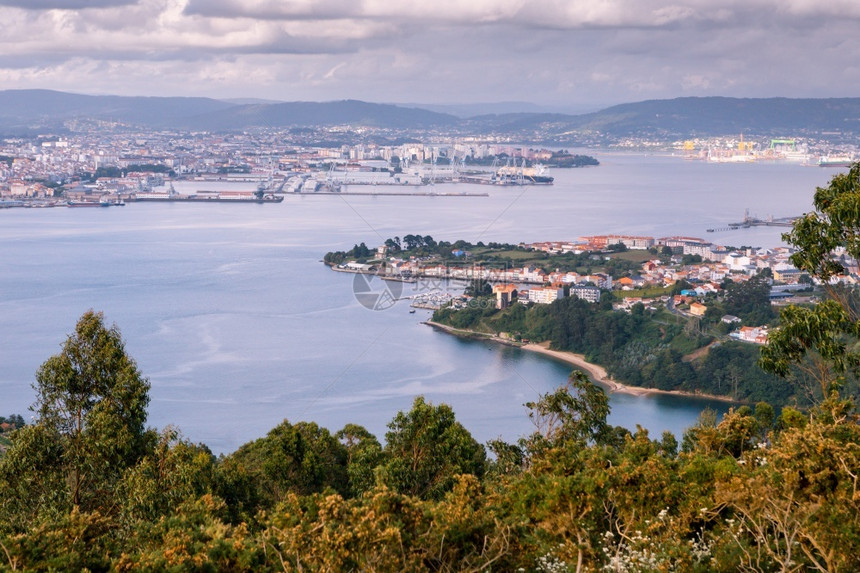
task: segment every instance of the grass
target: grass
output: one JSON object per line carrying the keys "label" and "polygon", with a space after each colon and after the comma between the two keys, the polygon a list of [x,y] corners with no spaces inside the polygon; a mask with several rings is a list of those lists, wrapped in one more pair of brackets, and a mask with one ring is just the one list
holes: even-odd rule
{"label": "grass", "polygon": [[502,259],[508,259],[522,261],[532,261],[537,264],[540,263],[546,263],[549,259],[536,256],[535,252],[516,250],[509,250],[499,251],[489,250],[482,256],[490,255]]}
{"label": "grass", "polygon": [[652,298],[658,298],[662,296],[671,294],[671,289],[657,286],[650,287],[631,290],[617,290],[612,293],[615,298],[622,299],[631,297]]}
{"label": "grass", "polygon": [[624,252],[610,254],[609,256],[614,259],[619,259],[629,261],[636,263],[643,263],[658,257],[646,250],[629,250]]}
{"label": "grass", "polygon": [[530,265],[540,268],[557,268],[571,269],[574,265],[574,258],[564,255],[549,256],[544,253],[533,251],[511,250],[498,250],[487,248],[481,248],[479,249],[473,249],[469,260],[478,263],[486,262],[488,264],[497,263],[505,261],[518,266],[525,266]]}

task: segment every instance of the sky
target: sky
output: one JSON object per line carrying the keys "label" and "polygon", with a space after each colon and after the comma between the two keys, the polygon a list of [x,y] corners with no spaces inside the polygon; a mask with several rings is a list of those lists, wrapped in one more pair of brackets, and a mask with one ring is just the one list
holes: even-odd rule
{"label": "sky", "polygon": [[516,0],[163,0],[0,0],[0,89],[44,88],[90,94],[256,98],[284,101],[327,101],[353,98],[373,102],[439,104],[501,102],[529,102],[560,111],[584,111],[618,103],[689,96],[782,97],[856,97],[860,89],[860,0]]}

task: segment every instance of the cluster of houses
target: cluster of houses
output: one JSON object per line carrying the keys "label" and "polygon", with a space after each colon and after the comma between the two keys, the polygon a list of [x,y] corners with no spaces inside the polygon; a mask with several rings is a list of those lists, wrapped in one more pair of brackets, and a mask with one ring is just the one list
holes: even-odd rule
{"label": "cluster of houses", "polygon": [[[514,268],[469,264],[447,264],[431,259],[414,259],[406,260],[387,257],[384,246],[376,254],[386,262],[378,266],[347,263],[342,267],[355,272],[373,272],[404,280],[412,280],[420,277],[469,281],[482,280],[492,284],[497,308],[502,309],[514,303],[549,304],[567,295],[595,303],[600,301],[601,290],[633,290],[650,287],[670,287],[679,281],[689,282],[691,287],[674,296],[665,295],[655,298],[627,297],[613,305],[616,309],[629,311],[638,303],[651,307],[670,304],[689,316],[703,317],[709,308],[703,301],[707,295],[719,293],[724,279],[740,282],[748,280],[764,269],[770,270],[774,283],[771,292],[772,301],[790,295],[793,291],[808,287],[801,280],[801,272],[790,263],[791,247],[732,250],[693,237],[672,237],[660,238],[620,235],[580,237],[577,241],[531,243],[520,246],[550,253],[576,253],[604,251],[619,243],[630,249],[661,249],[664,255],[671,253],[669,259],[656,257],[643,263],[638,273],[615,279],[605,273],[580,274],[573,271],[546,272],[532,265]],[[838,254],[840,263],[847,269],[844,275],[834,277],[831,281],[852,285],[860,283],[858,262],[844,254]],[[743,326],[730,335],[741,341],[762,344],[767,341],[767,328]],[[723,322],[740,322],[736,317],[725,316]],[[693,264],[686,255],[698,255]]]}
{"label": "cluster of houses", "polygon": [[[148,173],[129,173],[122,177],[101,177],[91,183],[79,183],[64,187],[64,197],[69,200],[84,200],[93,196],[113,196],[128,195],[164,182],[159,176]],[[4,184],[0,184],[0,199],[18,200],[23,199],[49,199],[55,197],[55,189],[37,181],[18,179],[11,179]]]}
{"label": "cluster of houses", "polygon": [[550,286],[537,286],[526,289],[518,289],[517,285],[509,283],[507,284],[498,284],[493,287],[493,292],[496,297],[496,309],[504,309],[511,305],[515,299],[519,303],[549,304],[567,295],[585,300],[596,304],[600,300],[601,292],[599,288],[593,286],[577,285],[564,285],[557,283]]}
{"label": "cluster of houses", "polygon": [[[83,172],[92,173],[101,167],[115,167],[126,172],[138,165],[159,166],[181,175],[210,180],[260,182],[272,176],[285,181],[293,175],[315,173],[325,179],[333,177],[335,173],[319,173],[322,166],[339,165],[337,178],[354,182],[376,182],[382,168],[387,179],[389,167],[411,164],[418,166],[432,161],[434,172],[446,169],[434,163],[439,157],[480,160],[504,154],[537,162],[552,159],[553,151],[452,137],[450,142],[418,143],[410,134],[408,143],[390,146],[359,142],[333,147],[318,143],[356,135],[350,126],[326,126],[311,130],[269,129],[226,134],[164,130],[131,132],[127,127],[115,131],[116,123],[74,119],[69,125],[71,130],[68,136],[42,135],[26,138],[7,138],[0,141],[0,199],[37,203],[55,197],[54,184],[62,184],[64,192],[73,189]],[[116,180],[99,182],[99,187],[80,188],[83,195],[133,193],[140,189],[134,176],[130,174]],[[385,129],[387,139],[393,135],[389,129]]]}
{"label": "cluster of houses", "polygon": [[742,326],[741,328],[735,331],[731,332],[729,336],[741,341],[757,344],[766,344],[768,339],[768,330],[766,326],[754,327]]}
{"label": "cluster of houses", "polygon": [[[415,280],[421,278],[470,281],[481,280],[494,285],[498,308],[506,308],[515,299],[522,303],[549,304],[567,294],[592,302],[599,302],[601,289],[610,291],[613,287],[613,279],[605,273],[582,275],[575,272],[561,272],[545,273],[536,267],[528,266],[509,269],[477,265],[453,265],[434,262],[429,264],[416,260],[389,259],[383,264],[366,264],[354,262],[346,262],[338,266],[338,270],[361,273],[372,273],[384,277],[401,280]],[[516,285],[532,285],[527,290]]]}
{"label": "cluster of houses", "polygon": [[53,196],[53,189],[39,182],[29,181],[21,179],[14,179],[7,181],[6,185],[0,187],[0,198],[20,199],[27,198],[45,198]]}
{"label": "cluster of houses", "polygon": [[[630,249],[644,250],[656,248],[667,249],[673,253],[668,265],[657,258],[644,263],[639,275],[621,278],[616,281],[621,289],[630,290],[647,286],[669,286],[682,279],[694,283],[718,283],[729,277],[736,282],[745,280],[764,269],[770,269],[774,281],[786,284],[797,284],[802,274],[789,260],[793,251],[791,247],[761,248],[751,248],[740,250],[733,250],[693,237],[670,237],[660,238],[620,235],[582,236],[577,241],[529,243],[521,246],[550,253],[578,253],[604,251],[613,245],[621,244]],[[839,261],[846,269],[845,275],[834,277],[834,281],[852,285],[860,283],[860,269],[856,261],[843,254]],[[682,255],[700,256],[701,263],[682,265]]]}
{"label": "cluster of houses", "polygon": [[[511,268],[464,263],[460,264],[443,263],[425,260],[388,258],[383,265],[372,265],[374,272],[391,277],[408,279],[422,277],[429,278],[463,280],[467,281],[482,280],[493,284],[508,283],[517,283],[533,285],[553,285],[568,286],[579,285],[594,286],[600,289],[611,290],[614,284],[612,277],[605,273],[596,273],[584,275],[571,271],[558,271],[547,273],[535,266],[529,265]],[[344,267],[349,270],[358,271],[369,271],[371,265],[362,265],[358,263],[345,263]],[[377,258],[385,259],[384,246],[377,249]]]}

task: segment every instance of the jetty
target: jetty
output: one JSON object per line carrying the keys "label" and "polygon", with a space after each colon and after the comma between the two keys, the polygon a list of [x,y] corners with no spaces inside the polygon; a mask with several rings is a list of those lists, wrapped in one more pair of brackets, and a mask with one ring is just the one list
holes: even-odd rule
{"label": "jetty", "polygon": [[741,222],[727,224],[727,226],[718,228],[710,228],[705,230],[708,232],[720,232],[760,226],[792,227],[795,221],[800,218],[799,216],[776,218],[770,216],[764,219],[761,219],[755,216],[750,216],[749,210],[746,210],[744,218]]}
{"label": "jetty", "polygon": [[488,197],[489,193],[461,192],[395,192],[373,191],[315,191],[311,192],[298,192],[290,193],[290,195],[311,196],[397,196],[444,197]]}

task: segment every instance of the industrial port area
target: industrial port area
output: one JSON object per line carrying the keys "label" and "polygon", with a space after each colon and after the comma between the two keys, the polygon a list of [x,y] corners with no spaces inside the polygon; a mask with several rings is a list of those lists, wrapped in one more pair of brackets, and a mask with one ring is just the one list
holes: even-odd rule
{"label": "industrial port area", "polygon": [[[344,128],[318,128],[314,138],[291,130],[259,130],[225,134],[158,131],[94,130],[60,136],[47,134],[24,138],[6,138],[0,146],[0,207],[113,207],[135,202],[278,203],[287,195],[379,195],[459,197],[488,195],[475,189],[474,185],[498,186],[553,185],[552,169],[599,164],[595,158],[562,150],[519,145],[497,134],[468,137],[424,133],[427,143],[375,144],[371,138],[404,138],[408,134],[376,133],[366,129],[359,135]],[[747,163],[757,161],[780,161],[825,166],[848,166],[859,154],[855,147],[799,138],[767,139],[741,136],[677,141],[621,140],[595,153],[625,151],[658,152],[686,159],[726,163]],[[335,138],[352,142],[335,145],[320,142]],[[231,184],[228,189],[212,190],[213,184]],[[468,191],[457,190],[457,183],[471,184]],[[766,224],[762,221],[746,221],[737,224]]]}
{"label": "industrial port area", "polygon": [[[278,203],[288,194],[330,194],[420,196],[487,196],[486,192],[460,191],[436,185],[464,183],[498,186],[551,185],[554,179],[540,161],[553,158],[553,151],[484,144],[411,144],[399,146],[345,145],[334,148],[291,144],[279,136],[263,135],[157,134],[64,138],[48,136],[4,141],[0,156],[0,207],[110,207],[136,202]],[[173,188],[174,182],[193,187],[193,192],[179,193]],[[236,190],[210,190],[213,185],[231,184]]]}

